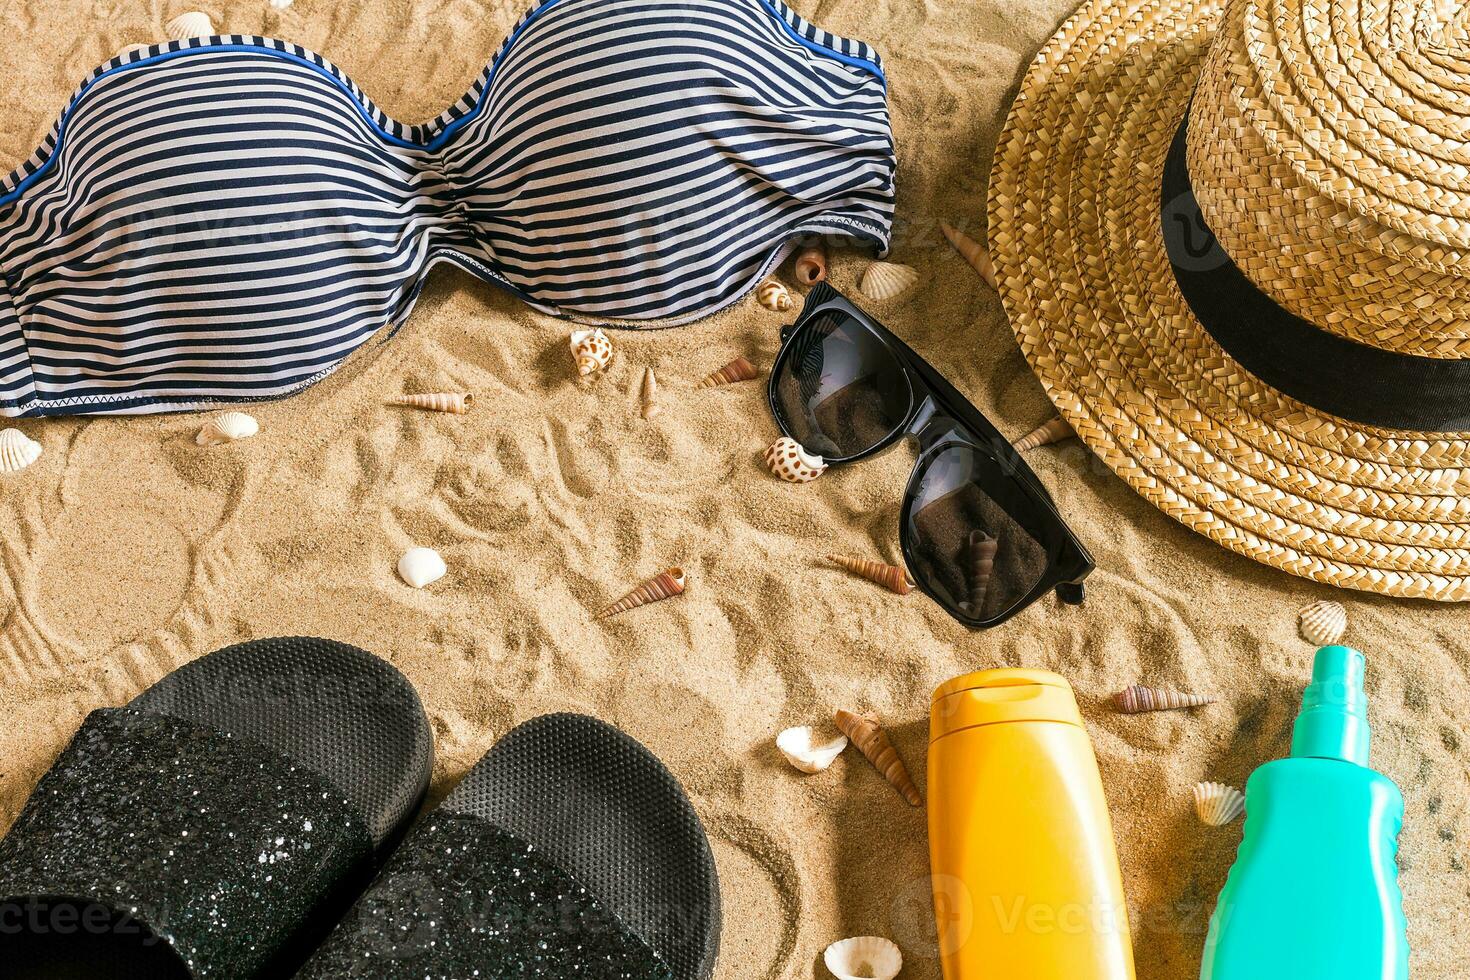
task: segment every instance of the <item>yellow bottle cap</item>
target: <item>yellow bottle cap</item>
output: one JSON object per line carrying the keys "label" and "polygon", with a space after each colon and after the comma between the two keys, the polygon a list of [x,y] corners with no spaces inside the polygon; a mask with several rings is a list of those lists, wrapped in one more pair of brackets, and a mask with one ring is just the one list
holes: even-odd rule
{"label": "yellow bottle cap", "polygon": [[977,726],[1007,722],[1040,721],[1063,723],[1081,726],[1081,716],[1071,687],[1063,677],[1049,671],[1019,668],[1003,668],[970,673],[947,681],[935,690],[931,711],[931,742],[960,730]]}

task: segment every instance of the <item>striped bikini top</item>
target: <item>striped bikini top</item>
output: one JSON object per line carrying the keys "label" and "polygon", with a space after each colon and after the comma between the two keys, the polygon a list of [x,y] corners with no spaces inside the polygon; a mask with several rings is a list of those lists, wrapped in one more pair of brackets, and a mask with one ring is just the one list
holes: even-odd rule
{"label": "striped bikini top", "polygon": [[323,378],[374,333],[407,317],[431,265],[446,260],[514,293],[542,312],[596,322],[685,322],[729,304],[759,283],[803,235],[841,234],[886,252],[893,215],[894,152],[880,60],[865,44],[819,31],[777,0],[543,0],[522,18],[468,94],[437,119],[415,127],[390,120],[341,71],[317,55],[283,41],[243,36],[196,38],[124,53],[91,73],[37,153],[0,185],[0,416],[169,411],[280,397]]}

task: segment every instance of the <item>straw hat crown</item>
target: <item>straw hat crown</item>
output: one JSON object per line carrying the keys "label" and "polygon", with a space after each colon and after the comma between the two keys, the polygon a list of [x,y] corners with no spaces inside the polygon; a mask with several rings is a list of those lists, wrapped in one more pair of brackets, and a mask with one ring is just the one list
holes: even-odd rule
{"label": "straw hat crown", "polygon": [[1186,159],[1201,214],[1236,267],[1282,308],[1333,334],[1395,353],[1446,359],[1470,359],[1470,7],[1453,0],[1233,0],[1225,11],[1189,108]]}

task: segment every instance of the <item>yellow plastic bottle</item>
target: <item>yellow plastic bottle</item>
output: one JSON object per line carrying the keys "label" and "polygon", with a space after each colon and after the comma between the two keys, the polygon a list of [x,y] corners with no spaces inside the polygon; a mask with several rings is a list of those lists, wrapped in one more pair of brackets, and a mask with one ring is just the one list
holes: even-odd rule
{"label": "yellow plastic bottle", "polygon": [[967,674],[941,685],[934,693],[928,766],[930,850],[940,955],[946,980],[1131,980],[1135,977],[1127,915],[1111,825],[1095,756],[1070,686],[1061,676],[1041,670],[1000,669]]}

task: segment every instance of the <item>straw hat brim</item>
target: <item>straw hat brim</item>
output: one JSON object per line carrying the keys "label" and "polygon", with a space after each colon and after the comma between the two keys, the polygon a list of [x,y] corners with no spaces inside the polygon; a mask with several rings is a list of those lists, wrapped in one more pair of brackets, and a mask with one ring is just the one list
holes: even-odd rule
{"label": "straw hat brim", "polygon": [[1160,183],[1164,161],[1225,8],[1219,0],[1089,0],[1040,51],[1023,81],[997,146],[988,195],[988,233],[1002,300],[1023,352],[1057,408],[1092,450],[1126,482],[1161,510],[1225,547],[1290,573],[1330,584],[1404,597],[1470,601],[1470,433],[1415,433],[1364,426],[1317,411],[1270,388],[1230,359],[1193,315],[1175,283],[1160,227]]}

